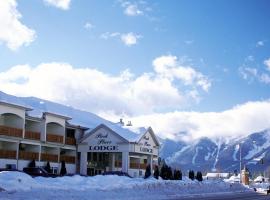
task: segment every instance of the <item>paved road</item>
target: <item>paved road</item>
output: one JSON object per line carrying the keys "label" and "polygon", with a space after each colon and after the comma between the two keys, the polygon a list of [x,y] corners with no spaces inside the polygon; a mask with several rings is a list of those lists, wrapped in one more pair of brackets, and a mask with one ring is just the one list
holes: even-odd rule
{"label": "paved road", "polygon": [[253,193],[243,193],[225,194],[219,194],[203,196],[199,195],[195,195],[191,197],[187,197],[175,198],[175,200],[267,200],[265,199],[270,200],[270,195],[261,194],[251,192]]}

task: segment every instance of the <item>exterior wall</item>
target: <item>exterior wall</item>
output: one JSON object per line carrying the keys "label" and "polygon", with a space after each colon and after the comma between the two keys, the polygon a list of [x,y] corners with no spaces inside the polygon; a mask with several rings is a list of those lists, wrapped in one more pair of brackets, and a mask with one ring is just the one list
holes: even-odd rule
{"label": "exterior wall", "polygon": [[30,131],[41,132],[42,126],[43,124],[40,122],[33,121],[29,120],[26,119],[26,124],[25,129],[26,131]]}
{"label": "exterior wall", "polygon": [[17,168],[17,160],[11,159],[0,159],[0,168],[6,168],[6,165],[9,164],[16,165]]}
{"label": "exterior wall", "polygon": [[15,114],[19,116],[23,119],[25,119],[25,110],[23,109],[13,107],[5,105],[0,105],[0,115],[6,113],[10,113]]}
{"label": "exterior wall", "polygon": [[63,136],[65,135],[65,128],[59,125],[60,124],[51,123],[53,122],[49,123],[48,122],[46,129],[48,134],[49,133]]}
{"label": "exterior wall", "polygon": [[2,141],[0,139],[0,149],[11,150],[17,150],[18,144],[19,143],[14,142],[10,142]]}
{"label": "exterior wall", "polygon": [[128,174],[132,177],[136,178],[137,177],[144,177],[145,173],[145,170],[143,169],[129,169],[128,172]]}
{"label": "exterior wall", "polygon": [[22,118],[16,115],[12,114],[3,114],[0,118],[2,118],[1,123],[2,121],[1,125],[3,125],[15,128],[23,129],[24,127],[24,118]]}
{"label": "exterior wall", "polygon": [[62,118],[58,117],[48,114],[45,115],[46,123],[47,124],[52,122],[60,124],[62,127],[65,127],[66,120]]}
{"label": "exterior wall", "polygon": [[[28,167],[28,166],[31,161],[29,160],[18,160],[18,164],[17,169],[19,170],[23,170],[23,168]],[[36,164],[38,167],[37,163],[36,161]]]}
{"label": "exterior wall", "polygon": [[[67,175],[68,174],[75,174],[76,172],[76,165],[74,164],[66,164]],[[60,167],[61,169],[61,164]]]}

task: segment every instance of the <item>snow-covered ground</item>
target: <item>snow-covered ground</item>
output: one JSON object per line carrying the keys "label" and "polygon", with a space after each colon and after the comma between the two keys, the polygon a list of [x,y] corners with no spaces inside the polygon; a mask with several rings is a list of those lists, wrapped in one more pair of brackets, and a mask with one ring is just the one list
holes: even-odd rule
{"label": "snow-covered ground", "polygon": [[85,177],[77,175],[70,177],[47,178],[41,177],[33,178],[23,173],[17,172],[0,172],[0,185],[2,192],[0,192],[0,199],[24,199],[64,199],[68,200],[77,199],[96,199],[94,200],[103,199],[173,199],[184,196],[197,195],[206,195],[210,193],[224,193],[249,191],[250,190],[237,183],[232,184],[224,182],[220,180],[206,180],[202,182],[192,181],[184,177],[184,180],[180,181],[173,181],[157,180],[153,178],[146,179],[122,177],[113,175],[103,176]]}

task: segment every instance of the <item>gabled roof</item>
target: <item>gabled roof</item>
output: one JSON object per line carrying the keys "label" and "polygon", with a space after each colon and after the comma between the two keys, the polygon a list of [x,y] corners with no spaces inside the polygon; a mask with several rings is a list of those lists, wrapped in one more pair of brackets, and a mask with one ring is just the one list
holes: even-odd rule
{"label": "gabled roof", "polygon": [[22,109],[26,111],[30,111],[33,110],[33,109],[22,105],[10,103],[3,101],[0,100],[0,105],[3,105],[16,108]]}
{"label": "gabled roof", "polygon": [[86,139],[92,135],[97,131],[102,128],[103,128],[110,131],[121,139],[125,141],[125,142],[129,142],[127,139],[127,138],[122,137],[122,136],[107,126],[103,124],[100,124],[100,125],[93,129],[89,132],[86,134],[85,134],[83,138],[81,138],[79,142],[81,143],[82,142]]}
{"label": "gabled roof", "polygon": [[43,115],[49,115],[60,118],[67,120],[71,120],[73,118],[64,115],[50,112],[43,112]]}
{"label": "gabled roof", "polygon": [[152,129],[151,127],[147,127],[149,128],[144,132],[146,133],[142,134],[139,140],[138,139],[138,143],[142,138],[143,140],[143,138],[146,134],[148,132],[149,132],[157,146],[160,146],[160,144]]}

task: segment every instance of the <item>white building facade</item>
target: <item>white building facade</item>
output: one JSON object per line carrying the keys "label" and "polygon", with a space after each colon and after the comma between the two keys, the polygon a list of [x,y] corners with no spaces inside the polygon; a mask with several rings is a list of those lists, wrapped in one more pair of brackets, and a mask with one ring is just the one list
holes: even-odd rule
{"label": "white building facade", "polygon": [[50,112],[43,112],[41,117],[31,116],[32,109],[27,107],[0,101],[0,168],[14,168],[21,170],[28,165],[30,161],[35,160],[37,166],[44,166],[49,162],[55,174],[59,173],[62,161],[65,161],[66,165],[67,173],[72,174],[93,175],[100,174],[107,171],[123,171],[134,177],[142,177],[148,164],[151,168],[157,163],[159,148],[159,143],[152,129],[149,128],[139,134],[137,134],[127,129],[112,123],[100,124],[95,127],[85,127],[78,124],[73,124],[69,123],[70,117],[65,116]]}

